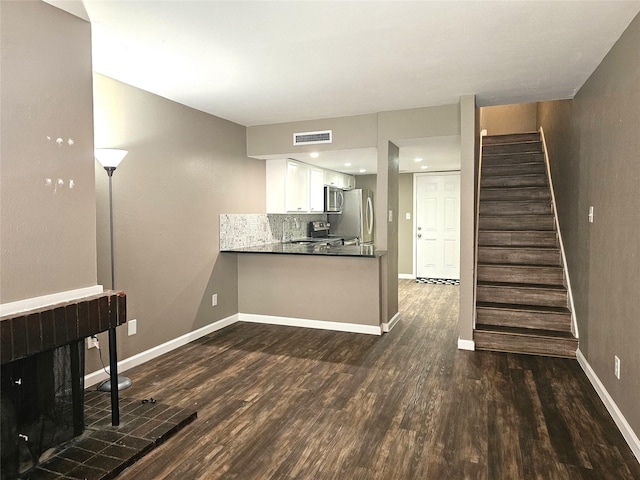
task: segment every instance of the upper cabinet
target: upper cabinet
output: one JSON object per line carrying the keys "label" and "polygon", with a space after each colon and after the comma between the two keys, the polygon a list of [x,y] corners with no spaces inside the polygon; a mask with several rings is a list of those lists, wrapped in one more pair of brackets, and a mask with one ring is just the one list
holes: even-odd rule
{"label": "upper cabinet", "polygon": [[324,184],[326,185],[344,189],[347,190],[355,188],[355,176],[346,174],[331,170],[324,170]]}
{"label": "upper cabinet", "polygon": [[313,213],[324,212],[324,171],[320,168],[311,166],[309,173],[309,210]]}
{"label": "upper cabinet", "polygon": [[286,173],[287,181],[285,185],[285,208],[287,212],[308,212],[310,203],[309,198],[309,174],[310,170],[308,166],[304,164],[288,160],[286,166]]}
{"label": "upper cabinet", "polygon": [[355,187],[355,177],[337,172],[324,169],[290,159],[266,160],[266,209],[267,213],[279,214],[292,213],[320,213],[324,211],[324,185],[330,185],[345,189],[351,189]]}

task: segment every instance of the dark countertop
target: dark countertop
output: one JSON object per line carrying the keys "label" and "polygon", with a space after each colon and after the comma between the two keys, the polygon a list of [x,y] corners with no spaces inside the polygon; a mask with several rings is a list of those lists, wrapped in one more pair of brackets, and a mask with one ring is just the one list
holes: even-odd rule
{"label": "dark countertop", "polygon": [[326,256],[344,256],[353,257],[376,258],[386,255],[386,251],[376,250],[374,246],[338,245],[332,246],[324,245],[311,245],[283,243],[272,243],[268,244],[223,250],[221,252],[244,253],[275,254],[309,255]]}

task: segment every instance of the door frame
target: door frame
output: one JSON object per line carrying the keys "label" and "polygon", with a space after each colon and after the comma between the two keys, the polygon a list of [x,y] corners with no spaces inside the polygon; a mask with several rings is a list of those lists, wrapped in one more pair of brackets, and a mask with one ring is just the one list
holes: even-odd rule
{"label": "door frame", "polygon": [[[461,170],[450,170],[448,171],[418,172],[413,173],[412,185],[413,189],[413,226],[412,224],[413,232],[413,270],[412,274],[414,279],[417,279],[417,258],[418,260],[417,250],[418,246],[417,241],[417,212],[418,206],[417,177],[434,176],[456,175],[461,176]],[[459,213],[459,217],[461,208],[458,202]]]}

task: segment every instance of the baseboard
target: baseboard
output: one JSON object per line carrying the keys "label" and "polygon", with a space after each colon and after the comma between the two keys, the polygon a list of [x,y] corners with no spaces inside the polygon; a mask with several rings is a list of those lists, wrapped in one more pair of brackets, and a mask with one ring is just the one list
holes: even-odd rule
{"label": "baseboard", "polygon": [[[122,372],[151,360],[204,336],[238,322],[238,313],[229,317],[217,321],[213,323],[164,343],[150,349],[118,362],[118,373]],[[85,375],[85,387],[89,387],[98,383],[108,378],[107,373],[102,369]]]}
{"label": "baseboard", "polygon": [[577,360],[609,412],[636,458],[640,463],[640,440],[626,420],[624,416],[617,406],[615,402],[611,397],[605,387],[599,379],[597,375],[579,349],[576,353]]}
{"label": "baseboard", "polygon": [[387,322],[382,323],[382,331],[386,333],[390,332],[393,329],[400,319],[400,315],[398,311],[391,319]]}
{"label": "baseboard", "polygon": [[20,300],[18,301],[0,304],[0,316],[8,315],[24,311],[73,300],[88,296],[102,293],[104,290],[102,285],[97,285],[86,287],[67,291],[59,292],[47,295]]}
{"label": "baseboard", "polygon": [[459,338],[458,339],[458,349],[461,350],[465,350],[474,351],[475,349],[475,342],[472,340],[466,340]]}
{"label": "baseboard", "polygon": [[366,325],[306,319],[256,314],[238,313],[238,320],[247,322],[299,327],[328,330],[376,335],[382,335],[382,330],[380,326]]}
{"label": "baseboard", "polygon": [[398,278],[400,279],[404,279],[415,280],[415,275],[411,274],[398,274]]}

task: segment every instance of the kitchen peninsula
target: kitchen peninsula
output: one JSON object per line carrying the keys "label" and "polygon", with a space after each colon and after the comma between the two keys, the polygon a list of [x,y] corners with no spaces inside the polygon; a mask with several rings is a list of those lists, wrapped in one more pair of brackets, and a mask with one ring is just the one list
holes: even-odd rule
{"label": "kitchen peninsula", "polygon": [[[244,321],[285,325],[381,335],[382,326],[380,283],[382,276],[382,260],[387,252],[375,250],[374,246],[340,245],[305,245],[279,242],[283,231],[270,231],[269,227],[283,224],[282,217],[267,215],[222,215],[221,220],[221,238],[220,251],[230,255],[236,255],[238,268],[238,296],[239,320]],[[247,245],[247,236],[254,240],[255,245]],[[258,232],[263,227],[267,232]]]}

